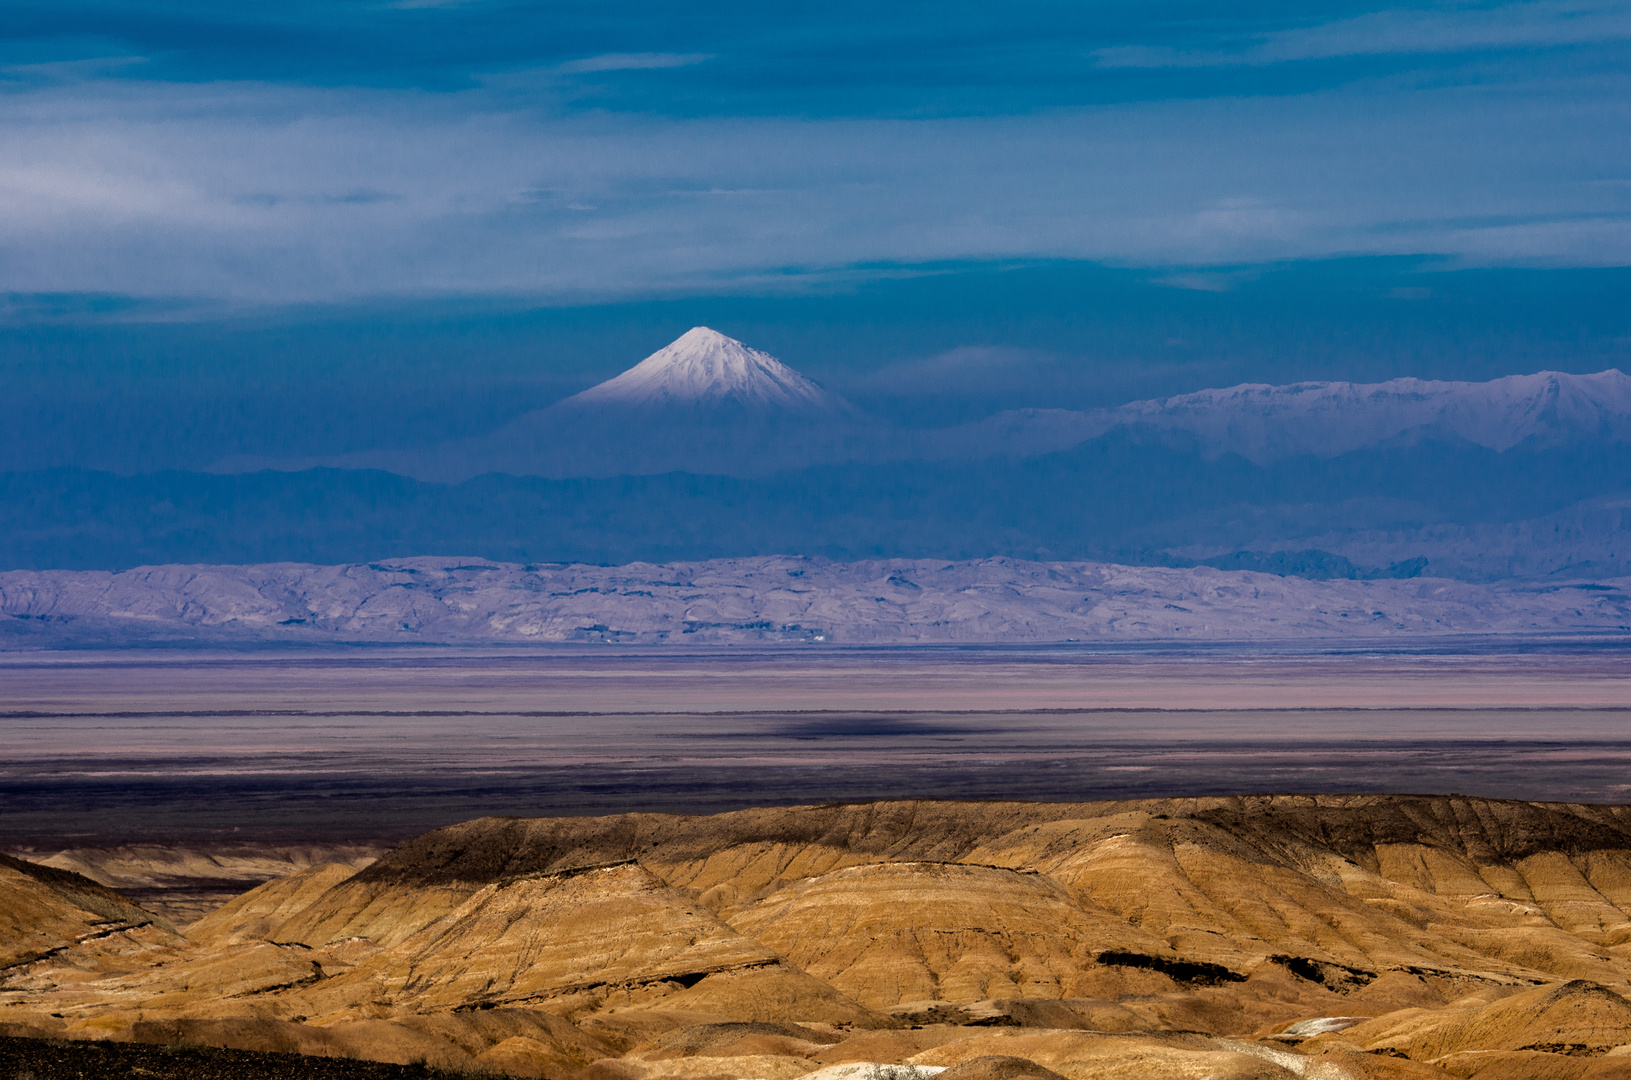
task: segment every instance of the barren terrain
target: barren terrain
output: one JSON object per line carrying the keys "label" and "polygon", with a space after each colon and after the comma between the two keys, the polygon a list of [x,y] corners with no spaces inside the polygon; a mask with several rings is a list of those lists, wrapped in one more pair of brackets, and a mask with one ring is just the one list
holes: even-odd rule
{"label": "barren terrain", "polygon": [[[1600,646],[1444,654],[1095,652],[1055,649],[626,652],[602,647],[552,652],[64,653],[0,657],[6,691],[0,825],[0,1030],[23,1069],[77,1075],[91,1039],[131,1047],[230,1047],[218,1066],[232,1075],[283,1075],[284,1053],[566,1080],[883,1080],[1093,1080],[1098,1077],[1462,1077],[1555,1080],[1631,1076],[1631,838],[1627,672],[1617,651]],[[134,1049],[94,1059],[141,1076],[171,1067]]]}
{"label": "barren terrain", "polygon": [[302,564],[144,566],[119,572],[49,570],[0,572],[0,643],[47,648],[183,643],[316,645],[355,642],[470,645],[603,643],[685,646],[732,644],[1005,644],[1153,642],[1326,642],[1570,638],[1624,641],[1631,619],[1627,580],[1569,573],[1532,581],[1469,582],[1420,576],[1420,559],[1390,580],[1317,580],[1250,571],[991,558],[961,561],[896,559],[839,563],[817,558],[767,556],[622,566],[500,563],[468,558],[421,557],[328,567]]}
{"label": "barren terrain", "polygon": [[757,809],[714,816],[635,814],[581,818],[482,818],[421,835],[364,868],[318,863],[273,879],[185,927],[174,926],[83,877],[20,860],[2,862],[0,1031],[16,1036],[199,1045],[348,1057],[567,1080],[784,1080],[885,1075],[884,1065],[990,1080],[1320,1077],[1598,1078],[1631,1076],[1631,818],[1626,807],[1437,797],[1334,796],[1176,799],[1081,803],[911,801]]}

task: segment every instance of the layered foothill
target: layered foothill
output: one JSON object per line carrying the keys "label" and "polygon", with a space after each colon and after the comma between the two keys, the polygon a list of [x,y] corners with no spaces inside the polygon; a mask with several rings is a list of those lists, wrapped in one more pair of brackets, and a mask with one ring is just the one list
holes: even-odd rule
{"label": "layered foothill", "polygon": [[32,852],[15,854],[39,865],[70,871],[110,888],[176,924],[189,923],[272,878],[286,879],[313,866],[332,862],[343,877],[372,862],[384,849],[362,845],[333,845],[271,846],[243,844],[213,847],[209,850],[149,844],[135,844],[109,848],[69,849],[47,856]]}
{"label": "layered foothill", "polygon": [[134,904],[116,892],[82,875],[0,854],[0,971],[7,971],[53,955],[81,943],[150,927],[167,936],[175,933],[160,917]]}
{"label": "layered foothill", "polygon": [[9,966],[0,971],[0,1031],[14,1035],[209,1045],[572,1080],[928,1080],[1092,1080],[1097,1077],[1594,1078],[1631,1074],[1631,808],[1421,796],[1219,798],[1084,804],[903,802],[762,809],[704,817],[659,814],[471,821],[420,836],[359,871],[343,863],[312,864],[246,893],[178,933],[86,878],[24,863],[0,865],[0,885],[29,900],[5,906]]}

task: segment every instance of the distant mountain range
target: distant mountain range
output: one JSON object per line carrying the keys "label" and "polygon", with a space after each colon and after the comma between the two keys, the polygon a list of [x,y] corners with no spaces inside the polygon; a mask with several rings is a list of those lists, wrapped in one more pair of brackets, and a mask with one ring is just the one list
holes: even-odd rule
{"label": "distant mountain range", "polygon": [[646,475],[680,471],[706,475],[753,476],[821,464],[1016,458],[1060,451],[1115,432],[1132,431],[1176,445],[1192,445],[1211,457],[1234,454],[1261,466],[1298,455],[1328,458],[1367,449],[1435,442],[1505,451],[1515,447],[1550,448],[1592,441],[1631,442],[1631,378],[1615,369],[1585,376],[1550,371],[1477,383],[1400,379],[1374,384],[1315,382],[1276,386],[1249,384],[1086,412],[1060,409],[1012,410],[957,427],[923,430],[898,427],[864,412],[774,358],[706,327],[696,327],[622,374],[546,408],[529,413],[484,436],[408,451],[368,452],[332,459],[277,463],[261,459],[223,462],[218,472],[270,467],[377,468],[425,480],[462,480],[486,473],[548,477]]}
{"label": "distant mountain range", "polygon": [[361,565],[168,566],[121,572],[0,572],[0,645],[230,642],[553,643],[606,641],[653,644],[776,642],[844,643],[1295,642],[1461,637],[1631,636],[1631,580],[1560,587],[1482,585],[1442,580],[1314,582],[1250,572],[1010,560],[869,560],[846,564],[788,556],[615,567],[501,564],[477,560],[422,558]]}
{"label": "distant mountain range", "polygon": [[1400,379],[1376,384],[1243,385],[1087,412],[1053,409],[1014,410],[955,427],[915,429],[879,420],[768,355],[700,326],[617,377],[477,438],[323,460],[222,462],[210,473],[177,472],[128,476],[69,469],[0,474],[0,567],[118,568],[157,563],[361,562],[421,555],[477,556],[506,561],[611,563],[801,554],[839,559],[1011,557],[1256,570],[1318,578],[1437,577],[1574,580],[1631,576],[1631,378],[1615,370],[1586,375],[1545,372],[1476,383]]}
{"label": "distant mountain range", "polygon": [[1117,426],[1148,425],[1161,430],[1192,432],[1211,453],[1233,453],[1260,464],[1298,455],[1330,457],[1376,447],[1424,442],[1463,443],[1498,451],[1519,447],[1548,448],[1598,440],[1620,442],[1631,440],[1631,378],[1615,369],[1589,375],[1544,372],[1477,383],[1399,379],[1376,384],[1313,382],[1283,386],[1245,385],[1129,404],[1107,414]]}
{"label": "distant mountain range", "polygon": [[1504,451],[1519,447],[1538,449],[1605,441],[1631,442],[1631,376],[1611,370],[1589,375],[1544,372],[1477,383],[1398,379],[1376,384],[1314,382],[1275,386],[1253,384],[1198,392],[1087,413],[1051,409],[1004,413],[965,430],[979,442],[978,431],[994,443],[1006,438],[1027,450],[1062,449],[1121,428],[1190,436],[1207,455],[1233,454],[1260,465],[1298,456],[1331,458],[1363,450],[1434,442]]}

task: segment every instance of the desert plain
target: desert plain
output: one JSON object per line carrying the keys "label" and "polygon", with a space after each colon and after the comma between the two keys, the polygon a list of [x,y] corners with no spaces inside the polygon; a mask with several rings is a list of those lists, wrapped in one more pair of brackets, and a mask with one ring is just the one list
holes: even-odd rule
{"label": "desert plain", "polygon": [[550,653],[79,653],[5,657],[0,881],[0,1033],[40,1044],[205,1047],[558,1080],[845,1080],[1327,1077],[1587,1078],[1631,1076],[1631,823],[1626,665],[1611,647],[1283,654],[977,650],[721,651],[644,658],[613,649]]}

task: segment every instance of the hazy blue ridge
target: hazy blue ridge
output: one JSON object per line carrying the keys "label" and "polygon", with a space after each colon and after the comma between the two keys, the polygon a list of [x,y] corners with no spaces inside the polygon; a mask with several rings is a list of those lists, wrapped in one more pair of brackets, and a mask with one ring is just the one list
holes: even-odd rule
{"label": "hazy blue ridge", "polygon": [[[1630,558],[1615,545],[1623,512],[1608,504],[1590,527],[1602,552],[1584,560],[1558,545],[1582,543],[1573,508],[1631,494],[1631,445],[1495,451],[1436,443],[1362,451],[1327,460],[1303,456],[1260,467],[1231,454],[1210,460],[1184,442],[1133,430],[1035,458],[964,463],[821,466],[750,479],[685,474],[560,480],[490,474],[459,484],[427,483],[379,471],[323,469],[226,475],[164,471],[128,477],[85,469],[0,473],[0,569],[114,569],[165,563],[359,562],[417,555],[466,555],[513,562],[583,562],[599,564],[789,554],[842,559],[1015,557],[1225,567],[1322,577],[1439,574],[1487,578],[1555,573],[1565,566]],[[1513,527],[1527,529],[1508,563],[1482,537]],[[1351,551],[1309,536],[1383,536]]]}

